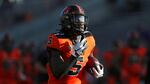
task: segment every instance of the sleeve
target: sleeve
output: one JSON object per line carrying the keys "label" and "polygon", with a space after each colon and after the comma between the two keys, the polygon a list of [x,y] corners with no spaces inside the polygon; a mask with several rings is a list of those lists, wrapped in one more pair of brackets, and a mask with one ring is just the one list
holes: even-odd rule
{"label": "sleeve", "polygon": [[47,47],[48,48],[59,50],[59,44],[60,46],[58,38],[54,35],[53,34],[48,36]]}
{"label": "sleeve", "polygon": [[48,64],[53,74],[53,75],[56,79],[60,79],[61,78],[68,73],[70,68],[76,63],[77,59],[77,58],[71,55],[68,59],[64,61],[62,58],[62,56],[60,50],[60,44],[58,38],[54,35],[50,35],[48,38],[47,46],[48,58]]}
{"label": "sleeve", "polygon": [[95,48],[95,44],[96,46],[95,41],[95,40],[92,34],[89,40],[90,54],[88,58],[88,62],[86,63],[85,70],[90,73],[90,74],[96,78],[102,77],[103,75],[103,66],[96,57],[93,56],[93,52]]}

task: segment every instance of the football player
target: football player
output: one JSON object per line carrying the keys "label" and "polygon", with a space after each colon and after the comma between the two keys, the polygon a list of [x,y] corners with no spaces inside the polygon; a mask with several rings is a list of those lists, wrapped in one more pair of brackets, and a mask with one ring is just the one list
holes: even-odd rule
{"label": "football player", "polygon": [[80,73],[80,72],[86,65],[86,70],[95,77],[98,78],[103,76],[103,72],[104,68],[102,64],[93,56],[93,50],[95,46],[95,42],[94,38],[91,33],[92,32],[87,31],[87,18],[85,15],[84,11],[79,5],[75,4],[76,5],[72,5],[68,6],[62,11],[60,24],[61,26],[61,28],[59,32],[57,33],[51,34],[48,36],[47,49],[47,50],[49,54],[47,69],[48,69],[48,73],[49,77],[48,84],[81,84],[81,81],[79,75],[83,73]]}

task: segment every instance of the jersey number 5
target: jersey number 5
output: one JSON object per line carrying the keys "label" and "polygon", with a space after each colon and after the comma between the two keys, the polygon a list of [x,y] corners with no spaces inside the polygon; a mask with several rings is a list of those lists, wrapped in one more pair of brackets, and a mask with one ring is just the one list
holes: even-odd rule
{"label": "jersey number 5", "polygon": [[69,69],[68,75],[74,76],[78,74],[81,70],[83,61],[83,57],[81,55],[76,62],[70,70]]}

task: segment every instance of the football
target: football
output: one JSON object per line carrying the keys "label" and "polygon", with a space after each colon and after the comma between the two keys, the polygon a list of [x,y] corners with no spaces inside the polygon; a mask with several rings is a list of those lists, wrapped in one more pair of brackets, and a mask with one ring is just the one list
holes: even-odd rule
{"label": "football", "polygon": [[90,56],[88,61],[85,67],[85,70],[95,77],[98,78],[103,76],[104,72],[104,67],[103,66],[95,57],[91,56]]}

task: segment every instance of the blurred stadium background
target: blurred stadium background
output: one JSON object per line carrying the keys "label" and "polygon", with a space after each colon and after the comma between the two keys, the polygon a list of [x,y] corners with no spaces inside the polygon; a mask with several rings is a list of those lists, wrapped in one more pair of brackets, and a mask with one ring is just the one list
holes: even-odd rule
{"label": "blurred stadium background", "polygon": [[[88,75],[85,79],[90,79],[89,83],[92,84],[150,84],[146,79],[149,80],[148,72],[149,68],[149,55],[150,48],[149,44],[150,38],[150,0],[0,0],[0,42],[1,40],[0,49],[0,84],[45,84],[47,79],[47,75],[45,67],[46,61],[45,45],[46,43],[48,34],[52,33],[60,28],[59,24],[59,20],[60,14],[64,7],[71,4],[76,3],[80,5],[84,8],[89,19],[89,29],[95,37],[97,46],[95,50],[99,60],[102,61],[105,67],[105,72],[106,72],[104,77],[99,79],[94,79]],[[128,53],[128,50],[123,48],[130,48],[129,51],[136,53],[136,55],[133,61],[137,58],[141,60],[130,64],[129,60],[130,56],[125,58],[123,52]],[[138,39],[138,47],[139,51],[135,51],[138,49],[133,48],[129,45],[129,41],[131,37]],[[134,70],[126,69],[126,67],[131,67],[139,71],[135,72]],[[124,59],[127,59],[127,65],[123,67],[122,62],[126,62]],[[142,55],[138,56],[137,52],[142,52]],[[122,58],[121,61],[118,58],[118,52],[119,54],[119,58]],[[110,62],[111,66],[108,66]],[[128,75],[133,74],[134,75]]]}

